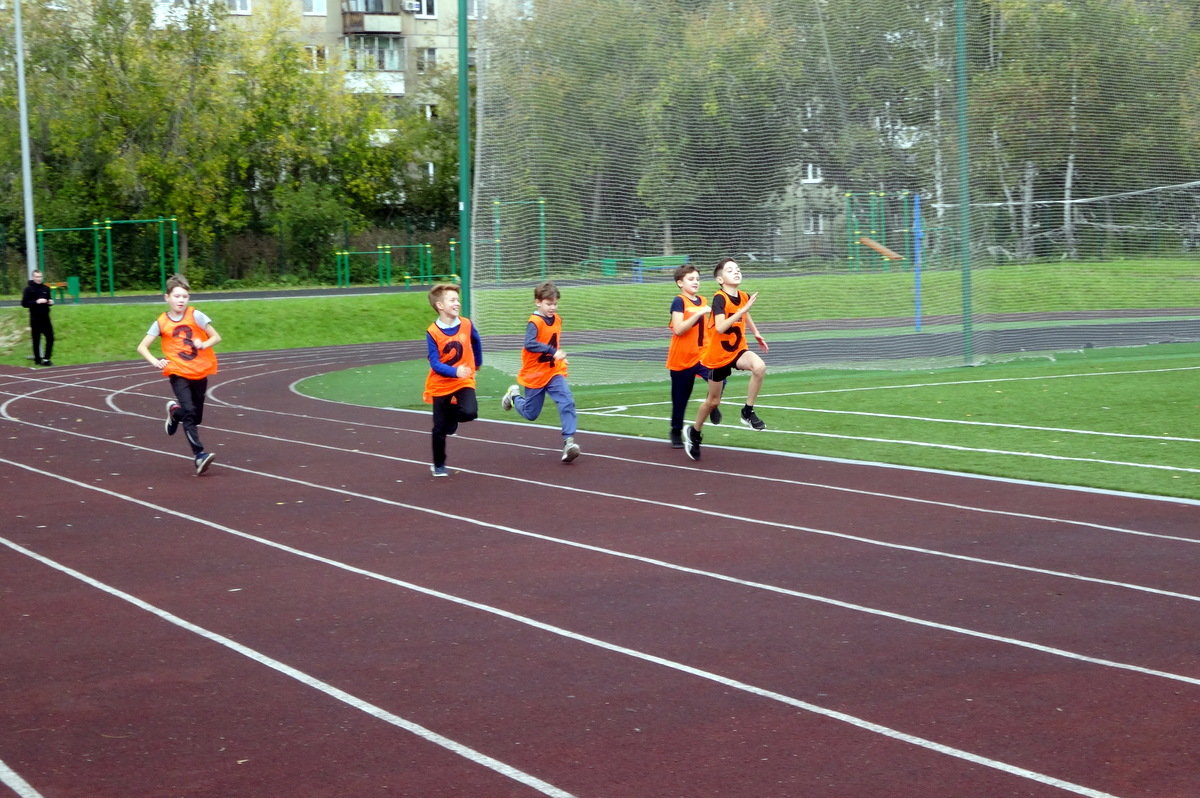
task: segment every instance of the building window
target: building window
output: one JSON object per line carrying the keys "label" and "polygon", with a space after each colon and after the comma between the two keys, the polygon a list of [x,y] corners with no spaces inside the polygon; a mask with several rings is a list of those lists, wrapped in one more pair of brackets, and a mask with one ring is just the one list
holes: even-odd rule
{"label": "building window", "polygon": [[435,104],[425,104],[423,107],[424,115],[427,120],[433,120],[438,118],[438,106]]}
{"label": "building window", "polygon": [[324,72],[326,68],[326,61],[327,59],[325,47],[316,45],[305,45],[303,49],[305,65],[307,69],[317,72]]}
{"label": "building window", "polygon": [[827,219],[823,212],[810,210],[805,212],[804,221],[804,233],[809,235],[822,234],[827,231]]}
{"label": "building window", "polygon": [[436,57],[437,49],[432,47],[423,47],[417,49],[416,65],[416,69],[419,74],[424,74],[436,68]]}
{"label": "building window", "polygon": [[477,64],[477,50],[474,48],[469,48],[467,52],[467,65],[469,69],[475,68]]}
{"label": "building window", "polygon": [[404,39],[398,36],[351,36],[346,38],[346,47],[349,69],[356,71],[371,71],[375,70],[394,71],[404,71]]}
{"label": "building window", "polygon": [[326,0],[302,0],[302,13],[305,15],[316,15],[323,16],[327,15],[327,4]]}
{"label": "building window", "polygon": [[467,10],[468,18],[471,19],[477,19],[482,18],[485,12],[485,0],[468,0]]}
{"label": "building window", "polygon": [[247,15],[251,13],[250,0],[227,0],[228,4],[228,9],[230,14]]}
{"label": "building window", "polygon": [[813,163],[804,163],[801,178],[801,183],[818,183],[823,182],[823,174],[820,166]]}
{"label": "building window", "polygon": [[417,16],[433,17],[436,16],[435,0],[418,0],[420,8],[416,13]]}

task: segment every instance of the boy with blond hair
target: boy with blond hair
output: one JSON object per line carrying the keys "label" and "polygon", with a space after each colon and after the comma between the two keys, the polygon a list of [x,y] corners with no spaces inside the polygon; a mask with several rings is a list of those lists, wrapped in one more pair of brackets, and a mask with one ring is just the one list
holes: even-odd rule
{"label": "boy with blond hair", "polygon": [[456,285],[446,283],[433,286],[428,295],[429,302],[438,315],[426,330],[427,353],[430,369],[425,384],[423,397],[425,402],[432,404],[433,423],[431,472],[435,478],[449,476],[446,466],[446,437],[456,433],[459,423],[473,421],[478,417],[475,374],[482,364],[482,344],[477,330],[468,318],[461,316],[460,288]]}
{"label": "boy with blond hair", "polygon": [[[202,422],[209,377],[218,371],[217,359],[213,347],[222,340],[208,316],[190,305],[190,285],[183,275],[177,273],[167,280],[164,298],[168,307],[150,327],[137,349],[147,362],[167,376],[176,399],[167,402],[165,426],[166,433],[173,436],[181,425],[193,454],[196,476],[205,473],[215,458],[214,454],[205,451],[198,435],[198,428]],[[155,357],[148,348],[155,338],[160,341],[163,356]]]}
{"label": "boy with blond hair", "polygon": [[[560,292],[553,282],[546,281],[534,289],[535,311],[528,319],[520,369],[517,376],[517,384],[511,385],[502,398],[501,406],[504,411],[515,409],[522,417],[532,421],[538,418],[547,395],[553,400],[559,412],[563,441],[562,463],[571,463],[580,455],[581,449],[573,437],[577,429],[577,416],[572,393],[566,379],[568,371],[565,350],[559,348],[562,330],[562,318],[556,313]],[[521,387],[526,390],[521,396]]]}

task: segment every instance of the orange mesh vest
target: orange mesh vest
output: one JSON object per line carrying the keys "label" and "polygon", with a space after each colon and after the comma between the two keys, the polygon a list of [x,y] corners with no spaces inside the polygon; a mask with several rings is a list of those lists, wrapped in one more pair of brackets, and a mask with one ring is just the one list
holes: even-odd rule
{"label": "orange mesh vest", "polygon": [[218,370],[216,353],[211,349],[196,349],[195,341],[208,341],[208,334],[196,324],[193,307],[188,305],[181,320],[175,321],[165,312],[160,315],[157,321],[160,332],[163,356],[169,362],[163,370],[164,376],[178,375],[190,379],[199,379],[215,374]]}
{"label": "orange mesh vest", "polygon": [[[517,382],[525,388],[543,388],[556,375],[566,376],[568,372],[567,365],[564,361],[554,361],[552,354],[532,352],[523,348],[521,367],[517,375]],[[535,323],[537,330],[536,340],[558,349],[562,326],[561,314],[556,314],[552,322],[539,314],[529,316],[529,321]]]}
{"label": "orange mesh vest", "polygon": [[465,387],[476,388],[476,381],[474,376],[475,360],[471,337],[471,322],[466,317],[460,317],[459,330],[450,336],[435,323],[431,323],[426,332],[432,337],[439,353],[439,358],[441,362],[451,366],[466,365],[472,369],[472,376],[464,378],[443,376],[431,368],[426,379],[423,398],[425,402],[432,403],[433,397],[451,394]]}
{"label": "orange mesh vest", "polygon": [[[746,346],[745,337],[745,319],[744,315],[724,333],[718,333],[715,328],[716,310],[716,300],[714,297],[714,311],[707,322],[707,342],[701,356],[701,363],[711,369],[729,365]],[[747,294],[739,290],[736,298],[723,291],[716,296],[723,297],[725,305],[723,315],[727,317],[737,312],[749,298]]]}
{"label": "orange mesh vest", "polygon": [[[682,370],[690,368],[699,362],[705,339],[708,320],[701,320],[682,335],[677,335],[672,331],[666,361],[667,368],[671,370]],[[702,296],[696,295],[699,304],[694,304],[692,299],[684,294],[680,294],[683,304],[684,322],[699,313],[708,305]]]}

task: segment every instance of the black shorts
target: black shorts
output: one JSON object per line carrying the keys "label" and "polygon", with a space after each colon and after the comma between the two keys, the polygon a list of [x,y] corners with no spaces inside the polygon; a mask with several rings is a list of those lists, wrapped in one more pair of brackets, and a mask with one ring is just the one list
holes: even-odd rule
{"label": "black shorts", "polygon": [[711,369],[711,371],[709,379],[714,382],[721,382],[727,379],[736,368],[736,364],[740,359],[742,355],[746,353],[748,349],[741,350],[725,365]]}

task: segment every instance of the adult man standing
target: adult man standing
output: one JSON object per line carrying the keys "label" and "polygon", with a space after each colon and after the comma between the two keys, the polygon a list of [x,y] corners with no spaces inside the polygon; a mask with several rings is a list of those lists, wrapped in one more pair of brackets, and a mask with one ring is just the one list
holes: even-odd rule
{"label": "adult man standing", "polygon": [[[51,359],[54,341],[54,334],[49,312],[53,301],[50,287],[44,284],[42,271],[36,270],[31,273],[31,278],[23,293],[22,306],[29,309],[30,323],[34,360],[36,365],[52,366]],[[43,335],[45,339],[45,347],[43,356],[41,345]]]}

